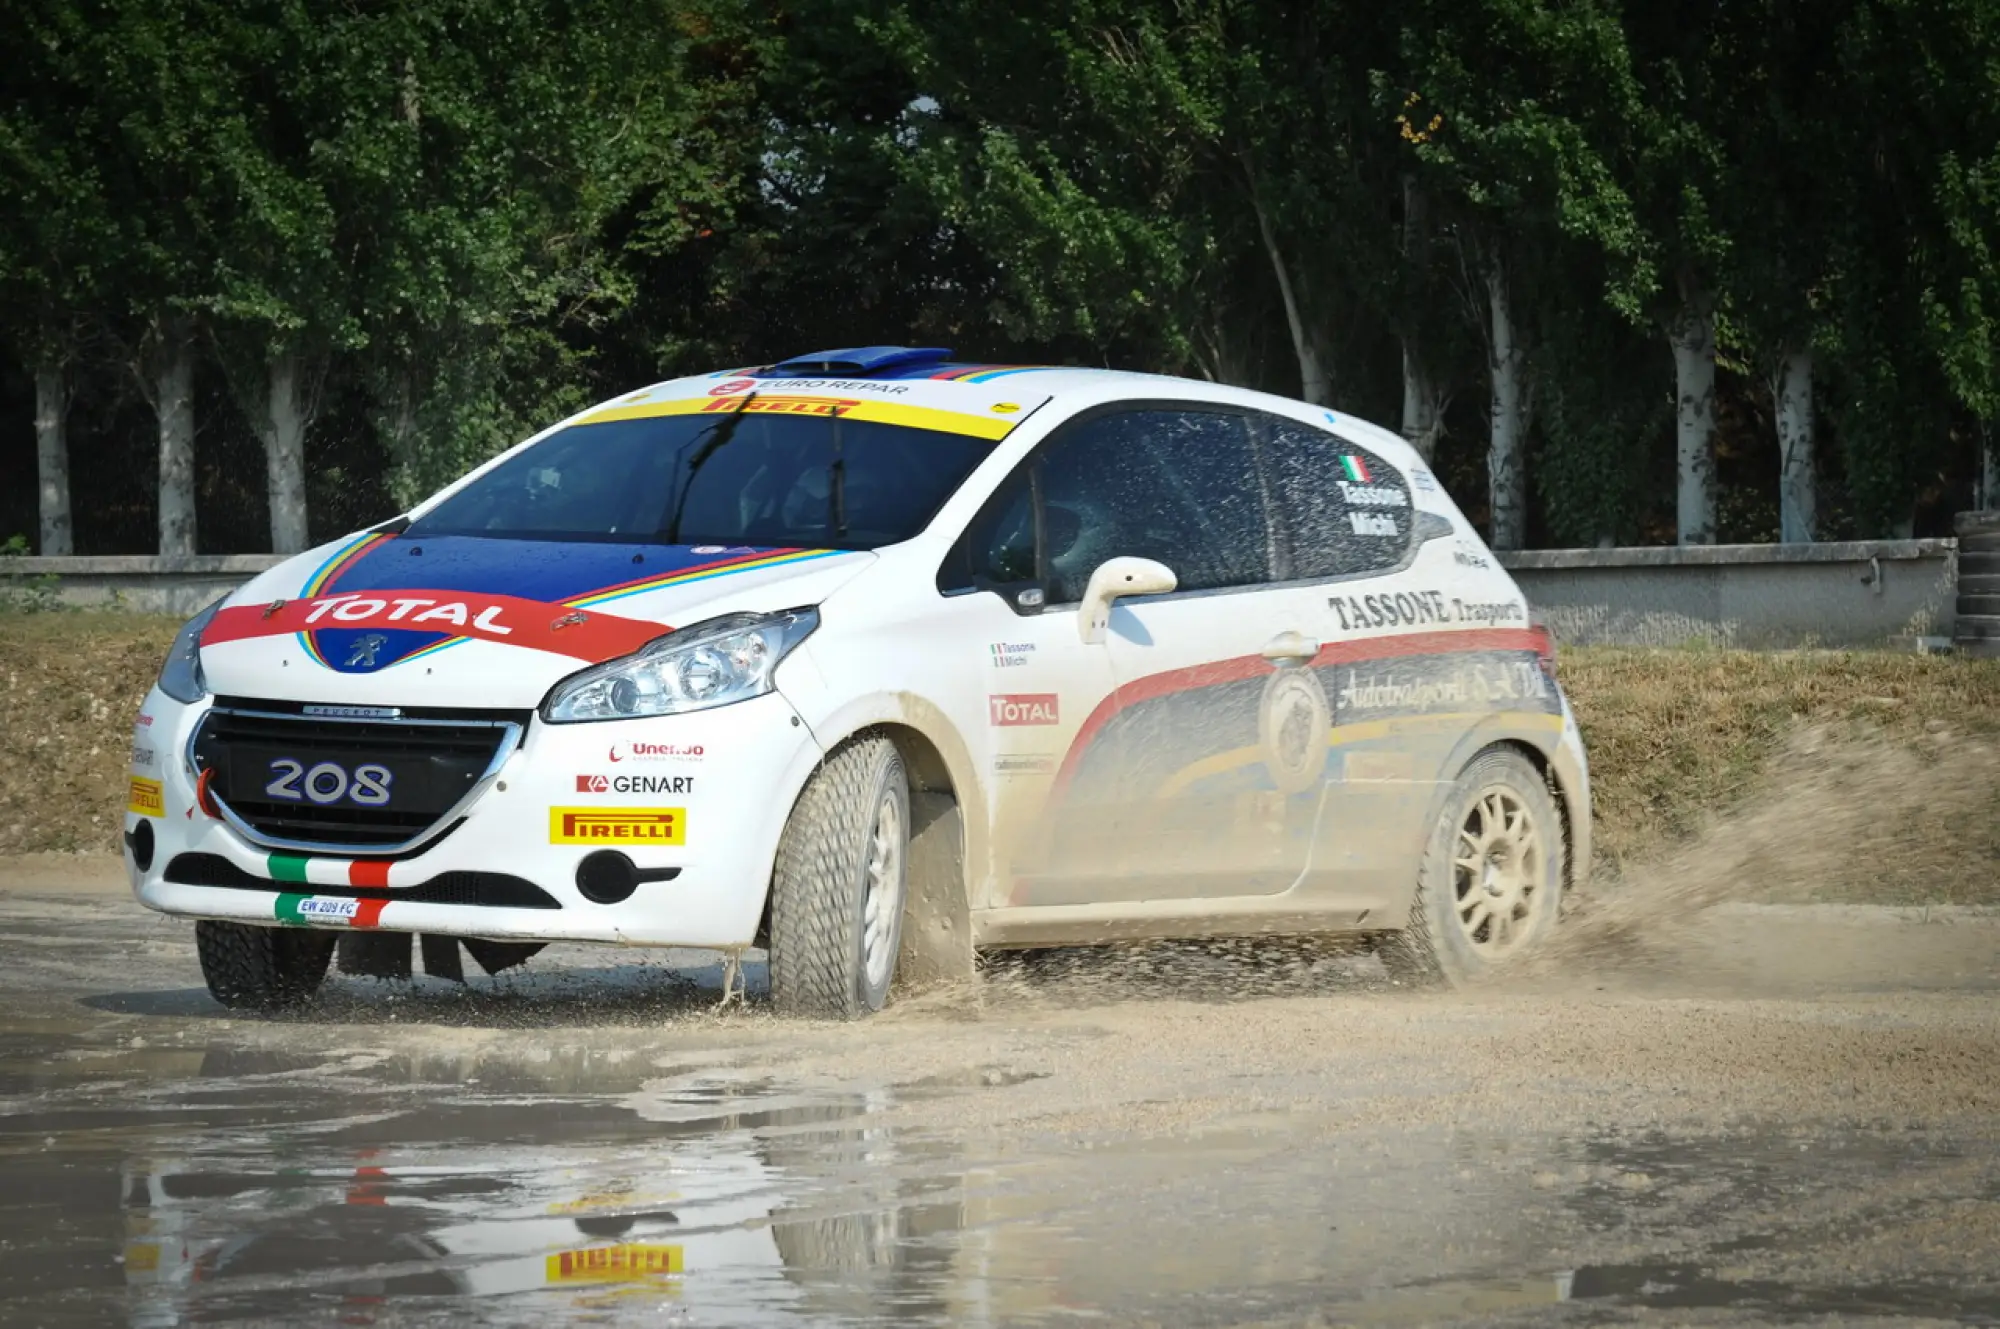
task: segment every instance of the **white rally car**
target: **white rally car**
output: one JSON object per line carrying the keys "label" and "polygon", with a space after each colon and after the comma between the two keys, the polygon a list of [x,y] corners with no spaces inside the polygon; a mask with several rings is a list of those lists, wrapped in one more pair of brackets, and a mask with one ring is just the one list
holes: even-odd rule
{"label": "white rally car", "polygon": [[490,462],[401,517],[285,562],[198,616],[183,629],[137,722],[125,839],[134,889],[148,907],[193,918],[210,990],[232,1006],[286,1005],[314,992],[336,948],[347,971],[408,975],[414,933],[429,973],[458,977],[461,948],[490,972],[557,940],[769,950],[772,993],[780,1009],[848,1018],[881,1008],[893,982],[969,974],[975,951],[1137,938],[1349,931],[1372,935],[1392,972],[1463,982],[1538,940],[1589,863],[1591,819],[1585,751],[1554,676],[1552,647],[1516,587],[1418,457],[1391,432],[1303,403],[1207,383],[1119,372],[958,364],[941,351],[871,346],[663,383],[587,410]]}

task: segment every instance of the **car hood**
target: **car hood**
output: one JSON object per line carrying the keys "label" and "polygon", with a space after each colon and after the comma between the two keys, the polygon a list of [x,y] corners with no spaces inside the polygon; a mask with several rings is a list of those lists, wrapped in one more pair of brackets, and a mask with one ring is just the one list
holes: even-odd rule
{"label": "car hood", "polygon": [[661,634],[726,613],[769,612],[816,604],[875,560],[873,553],[779,548],[589,543],[367,533],[303,554],[256,578],[228,599],[202,633],[201,664],[210,689],[218,695],[346,704],[522,708],[537,705],[554,683],[584,667],[630,653]]}

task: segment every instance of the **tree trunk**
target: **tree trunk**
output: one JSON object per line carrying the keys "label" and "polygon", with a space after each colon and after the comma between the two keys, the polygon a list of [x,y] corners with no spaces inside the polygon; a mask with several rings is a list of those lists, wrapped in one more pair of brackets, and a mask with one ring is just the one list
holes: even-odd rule
{"label": "tree trunk", "polygon": [[1431,376],[1413,348],[1413,338],[1405,336],[1402,347],[1403,377],[1403,398],[1401,434],[1427,465],[1431,464],[1441,434],[1444,401]]}
{"label": "tree trunk", "polygon": [[[1403,379],[1401,434],[1428,466],[1433,459],[1442,423],[1443,401],[1423,356],[1415,329],[1406,327],[1400,336]],[[1426,275],[1430,238],[1426,196],[1412,173],[1403,177],[1404,208],[1401,243],[1402,257],[1407,272]],[[1409,283],[1408,289],[1420,296],[1427,291],[1428,282],[1420,278]],[[1409,300],[1411,307],[1423,304],[1422,298]]]}
{"label": "tree trunk", "polygon": [[1529,397],[1526,379],[1526,356],[1512,319],[1510,294],[1505,266],[1496,258],[1485,269],[1490,308],[1489,363],[1491,374],[1491,432],[1488,459],[1491,512],[1489,543],[1496,551],[1522,548],[1526,533],[1526,489],[1522,450],[1529,423]]}
{"label": "tree trunk", "polygon": [[1993,421],[1980,421],[1982,492],[1977,506],[1982,510],[2000,509],[2000,440],[1996,440],[1993,433]]}
{"label": "tree trunk", "polygon": [[35,428],[38,460],[40,537],[38,548],[42,556],[66,556],[74,553],[66,434],[67,386],[61,366],[46,363],[36,371]]}
{"label": "tree trunk", "polygon": [[1314,338],[1305,324],[1291,277],[1262,204],[1253,199],[1261,238],[1277,279],[1301,376],[1301,399],[1316,405],[1325,406],[1331,403],[1331,383]]}
{"label": "tree trunk", "polygon": [[1682,309],[1670,333],[1677,374],[1677,498],[1678,542],[1682,545],[1703,545],[1715,542],[1714,454],[1715,356],[1713,314],[1704,294],[1684,299]]}
{"label": "tree trunk", "polygon": [[304,452],[305,436],[310,420],[298,356],[292,353],[273,354],[268,365],[268,378],[261,430],[267,465],[267,486],[272,552],[282,554],[298,553],[308,547]]}
{"label": "tree trunk", "polygon": [[1810,350],[1792,350],[1783,357],[1772,386],[1781,458],[1780,495],[1781,540],[1786,543],[1812,543],[1816,537],[1817,493],[1813,459],[1814,426],[1812,397],[1814,361]]}
{"label": "tree trunk", "polygon": [[155,388],[155,405],[159,430],[159,493],[158,510],[159,554],[171,556],[195,554],[197,545],[194,470],[193,336],[185,321],[171,320],[163,324]]}

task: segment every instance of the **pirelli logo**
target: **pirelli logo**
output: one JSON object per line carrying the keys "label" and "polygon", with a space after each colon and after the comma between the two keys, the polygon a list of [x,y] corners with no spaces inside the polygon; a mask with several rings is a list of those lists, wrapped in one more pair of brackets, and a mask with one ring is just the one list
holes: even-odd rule
{"label": "pirelli logo", "polygon": [[704,413],[796,414],[839,417],[861,405],[858,399],[829,398],[805,396],[760,396],[747,401],[741,396],[720,397],[703,406]]}
{"label": "pirelli logo", "polygon": [[159,818],[164,816],[163,786],[161,781],[134,776],[128,779],[128,811],[137,815]]}
{"label": "pirelli logo", "polygon": [[611,1247],[563,1252],[546,1257],[546,1282],[551,1284],[643,1281],[650,1278],[681,1275],[684,1270],[683,1248],[679,1246],[628,1244]]}
{"label": "pirelli logo", "polygon": [[685,843],[686,813],[682,808],[621,808],[551,807],[550,812],[550,843],[557,845],[615,846],[620,845],[681,845]]}

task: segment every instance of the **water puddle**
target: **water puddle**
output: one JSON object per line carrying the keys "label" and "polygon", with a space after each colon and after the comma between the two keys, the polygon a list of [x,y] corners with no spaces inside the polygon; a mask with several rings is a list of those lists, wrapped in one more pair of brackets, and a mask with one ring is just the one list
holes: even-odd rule
{"label": "water puddle", "polygon": [[958,1070],[933,1065],[896,1086],[857,1063],[850,1083],[688,1047],[549,1038],[375,1045],[348,1035],[315,1048],[272,1040],[269,1032],[161,1048],[59,1036],[0,1048],[17,1086],[0,1098],[0,1322],[31,1324],[540,1324],[646,1317],[668,1324],[1067,1324],[1082,1315],[1168,1324],[1363,1320],[1398,1323],[1623,1316],[1645,1310],[1738,1312],[1750,1318],[1889,1313],[2000,1322],[2000,1289],[1927,1261],[1939,1247],[1969,1252],[2000,1216],[2000,1173],[1988,1142],[1885,1129],[1816,1136],[1748,1126],[1705,1135],[1526,1133],[1498,1120],[1487,1129],[1351,1129],[1337,1097],[1312,1112],[1263,1108],[1176,1127],[1170,1091],[1139,1104],[1141,1127],[1022,1111],[997,1129],[961,1121],[1010,1093],[1061,1105],[1065,1085],[1008,1058],[1004,1042],[981,1042]]}

